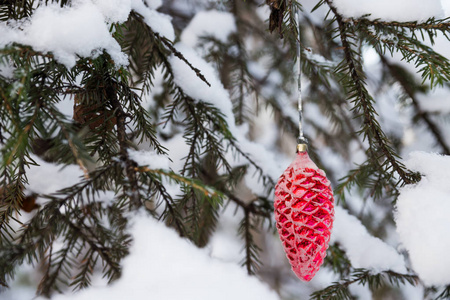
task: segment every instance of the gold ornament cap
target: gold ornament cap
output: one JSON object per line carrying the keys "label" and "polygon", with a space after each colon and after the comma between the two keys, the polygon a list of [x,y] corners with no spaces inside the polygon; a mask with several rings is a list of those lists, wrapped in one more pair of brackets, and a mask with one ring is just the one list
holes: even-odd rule
{"label": "gold ornament cap", "polygon": [[299,143],[301,144],[297,144],[297,153],[306,152],[308,147],[307,148],[307,144],[305,143]]}

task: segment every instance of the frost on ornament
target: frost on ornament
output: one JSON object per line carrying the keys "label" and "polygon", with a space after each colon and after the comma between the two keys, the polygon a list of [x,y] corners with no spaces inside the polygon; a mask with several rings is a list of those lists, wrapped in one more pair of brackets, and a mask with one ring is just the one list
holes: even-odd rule
{"label": "frost on ornament", "polygon": [[281,176],[275,188],[275,212],[276,226],[285,251],[294,272],[301,280],[310,281],[319,269],[326,255],[334,216],[334,200],[330,184],[323,170],[319,169],[309,157],[306,151],[298,153],[296,158],[289,166]]}

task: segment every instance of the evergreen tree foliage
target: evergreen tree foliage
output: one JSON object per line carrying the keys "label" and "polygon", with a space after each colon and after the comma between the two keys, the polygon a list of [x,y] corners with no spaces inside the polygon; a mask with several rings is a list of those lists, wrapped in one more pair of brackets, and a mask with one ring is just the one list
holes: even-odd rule
{"label": "evergreen tree foliage", "polygon": [[[169,58],[175,56],[183,60],[208,89],[210,79],[174,46],[174,42],[162,36],[145,23],[142,15],[133,10],[125,23],[110,23],[112,34],[129,58],[129,66],[118,66],[106,51],[91,57],[78,57],[75,67],[69,69],[55,58],[54,54],[37,51],[28,45],[13,43],[0,49],[0,67],[13,66],[12,78],[0,72],[0,284],[6,289],[22,264],[39,265],[40,282],[36,294],[50,297],[53,293],[89,288],[94,273],[101,273],[111,282],[120,277],[122,260],[128,253],[132,240],[127,230],[129,213],[144,209],[150,217],[160,220],[199,247],[207,246],[219,223],[223,210],[236,208],[239,225],[238,235],[242,243],[242,265],[248,273],[268,282],[285,299],[299,299],[284,287],[294,276],[285,269],[272,269],[265,263],[270,255],[266,240],[274,241],[273,210],[273,191],[279,174],[268,174],[263,165],[234,136],[226,115],[213,104],[194,99],[176,80]],[[376,209],[384,212],[384,222],[375,225],[372,212],[357,215],[373,235],[384,238],[393,222],[392,211],[401,186],[419,182],[421,177],[404,166],[401,156],[406,146],[400,135],[384,129],[385,123],[377,105],[377,93],[396,85],[400,108],[412,112],[411,129],[422,129],[435,140],[435,151],[450,155],[450,146],[444,137],[448,116],[422,111],[418,97],[438,86],[449,86],[450,60],[433,50],[434,39],[440,35],[448,36],[450,25],[447,19],[430,19],[425,22],[390,22],[365,18],[347,19],[330,0],[319,0],[311,14],[302,14],[300,28],[303,77],[309,86],[303,91],[306,103],[304,119],[311,157],[324,169],[332,182],[337,203],[357,214],[345,200],[355,196],[363,202],[374,201]],[[281,0],[208,2],[192,1],[193,10],[178,10],[177,1],[167,0],[159,10],[171,16],[177,38],[198,10],[218,9],[232,13],[236,22],[236,31],[224,42],[210,35],[200,39],[205,59],[217,69],[221,81],[231,97],[236,125],[249,126],[248,140],[257,136],[258,117],[268,111],[275,127],[274,153],[293,154],[297,133],[297,120],[288,113],[296,110],[296,91],[293,65],[298,39],[296,10],[303,10],[302,1]],[[412,271],[404,274],[388,271],[378,273],[354,267],[339,244],[330,244],[323,268],[331,269],[341,279],[326,288],[313,290],[309,299],[354,299],[351,286],[366,285],[376,295],[399,295],[399,285],[424,285]],[[85,174],[77,183],[52,194],[36,193],[28,188],[27,169],[36,164],[36,157],[48,162],[64,165],[77,165]],[[136,149],[146,149],[170,159],[170,150],[165,143],[180,134],[187,146],[181,170],[162,169],[151,165],[141,165],[129,154]],[[0,1],[0,22],[26,21],[36,8],[51,1]],[[326,162],[322,149],[327,149],[342,161],[351,162],[355,146],[365,158],[344,176]],[[365,65],[365,53],[369,50],[378,57],[383,81],[372,83]],[[450,286],[425,288],[428,299],[446,299],[450,297]],[[395,54],[419,70],[424,82],[417,82],[411,70],[391,59]],[[254,176],[266,187],[257,193],[247,186],[245,176]],[[68,99],[74,103],[72,117],[60,111],[58,103]],[[321,9],[328,10],[327,18],[320,24],[309,17]],[[99,194],[113,190],[115,197],[111,202],[99,201]],[[262,5],[271,10],[269,20],[263,20],[258,13]],[[327,119],[332,128],[323,128],[317,114]],[[154,105],[146,107],[145,96],[153,94]],[[255,65],[264,65],[264,76],[254,71]],[[20,216],[26,212],[32,215],[24,224]],[[56,0],[62,6],[71,6],[71,1]],[[158,74],[162,74],[163,83],[156,89]],[[179,187],[176,195],[168,190],[170,185]]]}

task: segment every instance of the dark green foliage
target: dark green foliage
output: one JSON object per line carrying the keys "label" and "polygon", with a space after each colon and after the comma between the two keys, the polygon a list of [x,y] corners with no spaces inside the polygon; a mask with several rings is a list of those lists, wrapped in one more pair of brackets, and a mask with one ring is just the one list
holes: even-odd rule
{"label": "dark green foliage", "polygon": [[[264,167],[239,142],[230,129],[226,116],[214,105],[194,99],[177,84],[169,59],[173,55],[186,63],[207,89],[210,83],[201,71],[177,51],[173,43],[150,28],[141,16],[133,10],[124,24],[110,24],[112,34],[129,58],[129,67],[117,66],[106,52],[93,58],[79,57],[75,66],[70,70],[58,62],[51,53],[41,53],[26,45],[12,44],[0,50],[0,65],[13,65],[13,78],[0,76],[0,285],[7,287],[19,266],[26,263],[40,266],[41,279],[37,293],[47,297],[70,288],[81,289],[90,286],[92,276],[97,272],[103,274],[110,282],[120,277],[122,259],[128,254],[131,238],[127,230],[127,214],[144,209],[149,215],[162,221],[199,247],[206,247],[218,226],[221,213],[230,205],[242,213],[237,232],[242,242],[242,265],[248,273],[266,280],[279,290],[283,288],[283,272],[264,269],[264,235],[273,238],[273,191],[278,174],[267,174]],[[274,153],[294,152],[284,146],[297,137],[297,120],[288,113],[295,109],[296,91],[293,68],[296,47],[300,41],[303,76],[310,82],[306,91],[305,122],[310,129],[310,155],[319,166],[325,169],[334,186],[337,203],[350,209],[345,200],[356,195],[365,201],[376,200],[377,208],[387,211],[383,224],[372,224],[371,213],[359,216],[372,234],[384,238],[387,225],[392,225],[392,204],[396,201],[401,185],[418,183],[421,175],[406,169],[400,156],[404,146],[399,137],[383,128],[377,105],[377,94],[371,88],[364,62],[363,49],[374,49],[381,61],[383,81],[378,88],[399,84],[401,105],[414,111],[413,126],[425,125],[443,154],[449,154],[450,150],[436,116],[422,110],[418,96],[439,85],[449,85],[450,61],[426,44],[441,34],[448,38],[449,20],[430,19],[423,23],[344,18],[330,0],[319,0],[313,11],[323,6],[329,10],[326,21],[319,26],[305,11],[298,28],[296,12],[303,9],[299,1],[266,0],[271,12],[268,22],[261,21],[256,11],[260,1],[225,1],[222,8],[234,14],[237,29],[224,43],[211,36],[202,37],[199,42],[205,51],[204,59],[216,66],[220,80],[230,94],[236,126],[247,125],[251,141],[257,115],[266,111],[272,112],[277,138]],[[370,290],[391,289],[404,284],[421,284],[415,274],[400,274],[390,271],[375,273],[369,270],[354,268],[340,244],[331,244],[324,265],[340,276],[339,281],[311,295],[311,299],[355,299],[348,288],[352,285],[367,285]],[[78,183],[52,194],[35,194],[44,204],[34,210],[31,218],[25,225],[19,222],[28,190],[27,168],[36,164],[32,157],[63,165],[78,165],[84,174]],[[138,165],[129,152],[144,146],[165,159],[170,159],[170,149],[164,148],[164,142],[180,135],[187,147],[180,172],[149,165]],[[55,2],[62,6],[71,5],[71,1],[0,1],[0,21],[25,20],[38,5]],[[328,149],[342,161],[353,162],[350,154],[354,145],[365,158],[343,176],[331,167],[328,171],[326,157],[319,156],[321,149]],[[172,2],[168,1],[160,10],[173,15],[174,28],[181,31],[193,15],[176,11]],[[404,60],[418,67],[424,82],[416,82],[409,70],[386,59],[395,53],[400,53]],[[449,286],[444,288],[430,287],[427,295],[441,299],[450,298]],[[257,192],[246,186],[245,175],[254,175],[265,187]],[[66,116],[57,106],[65,97],[74,103],[73,116]],[[144,107],[142,101],[149,92],[155,98],[153,107]],[[326,127],[307,110],[316,110],[328,120]],[[164,81],[155,93],[155,74],[163,74]],[[178,194],[169,193],[168,183],[178,186]],[[253,68],[262,61],[266,69],[259,73]],[[105,193],[110,198],[103,202],[97,199]],[[258,46],[249,47],[249,39]]]}
{"label": "dark green foliage", "polygon": [[322,290],[316,292],[312,294],[310,299],[356,299],[351,294],[348,288],[351,284],[356,284],[367,285],[371,290],[375,290],[385,285],[398,285],[407,283],[413,285],[417,284],[418,279],[417,276],[400,274],[390,271],[388,271],[376,274],[371,274],[371,272],[363,269],[356,269],[349,277],[337,282]]}
{"label": "dark green foliage", "polygon": [[[207,79],[174,48],[171,42],[155,33],[142,21],[142,17],[133,12],[124,25],[113,24],[114,34],[131,60],[129,69],[117,68],[106,53],[94,59],[81,58],[70,71],[56,62],[52,55],[36,52],[26,46],[13,45],[0,51],[2,61],[16,67],[14,78],[0,78],[2,95],[1,99],[2,167],[2,186],[5,191],[2,195],[0,252],[1,282],[4,286],[14,274],[15,268],[25,262],[43,264],[44,272],[37,293],[48,296],[54,291],[63,291],[66,284],[78,289],[89,286],[91,277],[99,265],[103,267],[101,271],[110,281],[120,276],[120,261],[127,253],[130,239],[126,232],[125,212],[145,205],[151,214],[177,229],[180,235],[190,238],[199,246],[206,245],[215,228],[224,192],[233,195],[234,187],[246,171],[246,167],[232,168],[225,157],[226,147],[245,157],[257,168],[263,181],[270,182],[268,192],[274,184],[236,143],[221,112],[211,105],[191,99],[180,87],[174,85],[171,67],[168,62],[168,56],[174,54],[189,64],[197,75],[208,84]],[[128,150],[144,142],[161,155],[166,155],[166,149],[160,146],[150,114],[140,103],[141,94],[152,90],[154,70],[163,66],[167,81],[165,97],[160,103],[161,112],[153,115],[167,125],[172,123],[183,128],[185,141],[190,146],[181,174],[166,170],[154,169],[149,166],[139,166],[129,157]],[[78,164],[85,174],[80,183],[51,195],[37,195],[46,201],[24,228],[16,233],[10,225],[16,221],[14,214],[20,212],[24,189],[27,185],[25,167],[34,163],[29,154],[35,152],[49,161],[65,164]],[[28,17],[31,13],[26,7],[1,3],[4,19]],[[73,121],[69,119],[55,107],[63,96],[74,97]],[[181,196],[173,198],[167,191],[162,178],[180,185]],[[95,200],[97,192],[113,190],[116,194],[109,205]],[[247,232],[245,240],[251,249],[257,249],[252,238],[253,233]],[[161,205],[166,209],[159,216],[155,209]],[[245,208],[248,215],[260,211]],[[251,265],[256,254],[245,260]],[[55,250],[54,241],[63,244]],[[217,170],[225,170],[224,174],[218,175]],[[134,87],[141,84],[141,92]],[[269,206],[269,200],[262,200]]]}
{"label": "dark green foliage", "polygon": [[450,299],[450,286],[446,286],[444,290],[437,296],[436,300],[441,299]]}

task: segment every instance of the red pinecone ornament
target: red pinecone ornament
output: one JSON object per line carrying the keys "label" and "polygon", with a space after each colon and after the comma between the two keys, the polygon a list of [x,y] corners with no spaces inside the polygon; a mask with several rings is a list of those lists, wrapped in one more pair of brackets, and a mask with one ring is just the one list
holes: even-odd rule
{"label": "red pinecone ornament", "polygon": [[334,216],[334,200],[330,184],[323,170],[319,169],[309,157],[306,151],[298,153],[296,158],[288,167],[280,178],[275,188],[275,212],[276,226],[285,251],[294,272],[301,280],[310,281],[319,269],[326,255]]}

